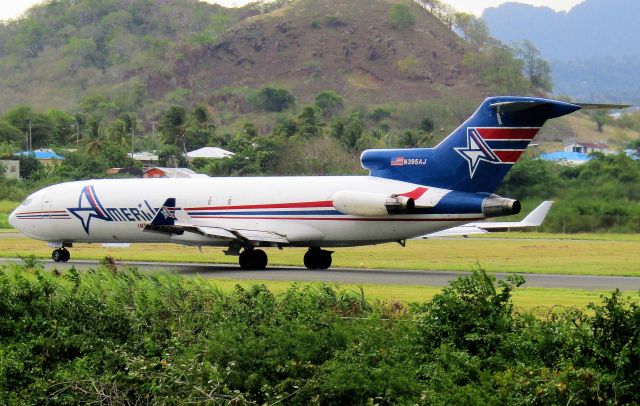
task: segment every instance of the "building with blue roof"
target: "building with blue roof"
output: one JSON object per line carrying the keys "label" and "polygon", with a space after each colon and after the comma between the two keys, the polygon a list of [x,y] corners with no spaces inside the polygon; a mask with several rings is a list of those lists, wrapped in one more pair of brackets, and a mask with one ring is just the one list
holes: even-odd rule
{"label": "building with blue roof", "polygon": [[51,165],[60,163],[65,158],[57,154],[51,149],[38,149],[40,150],[26,151],[19,152],[14,155],[19,156],[27,156],[31,155],[35,157],[38,161],[46,165]]}
{"label": "building with blue roof", "polygon": [[540,159],[562,163],[570,165],[578,165],[583,164],[587,162],[593,158],[586,153],[574,152],[558,151],[556,152],[544,153],[540,154]]}

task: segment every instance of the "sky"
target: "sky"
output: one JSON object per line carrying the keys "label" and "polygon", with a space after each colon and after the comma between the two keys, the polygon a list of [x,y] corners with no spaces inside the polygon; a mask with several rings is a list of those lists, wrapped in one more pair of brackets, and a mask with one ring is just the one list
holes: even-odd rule
{"label": "sky", "polygon": [[[12,19],[19,16],[30,7],[35,4],[42,2],[42,0],[2,0],[0,6],[0,20]],[[483,10],[488,7],[494,7],[506,2],[506,0],[447,0],[445,1],[459,10],[481,15]],[[561,10],[568,11],[571,7],[585,0],[514,0],[521,3],[525,3],[537,6],[547,6],[559,11]],[[248,0],[205,0],[212,3],[218,3],[227,6],[239,6],[248,3]]]}

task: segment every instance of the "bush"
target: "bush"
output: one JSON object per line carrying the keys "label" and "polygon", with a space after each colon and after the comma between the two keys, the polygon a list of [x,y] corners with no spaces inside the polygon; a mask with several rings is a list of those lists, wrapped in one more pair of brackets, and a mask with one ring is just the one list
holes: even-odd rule
{"label": "bush", "polygon": [[236,288],[232,293],[223,293],[207,280],[162,273],[141,273],[134,269],[120,270],[107,259],[100,268],[81,273],[73,268],[63,273],[45,271],[43,264],[30,256],[23,264],[0,267],[0,402],[8,404],[67,404],[90,403],[135,404],[231,403],[340,404],[556,404],[639,403],[640,395],[640,306],[616,291],[600,304],[591,304],[586,311],[570,310],[541,317],[516,312],[511,301],[512,291],[525,281],[517,275],[500,282],[480,270],[456,281],[426,304],[369,303],[362,292],[346,292],[323,285],[293,286],[286,292],[276,296],[263,285]]}
{"label": "bush", "polygon": [[402,4],[395,4],[390,8],[388,17],[390,24],[393,28],[403,30],[412,28],[416,22],[416,18],[409,6]]}
{"label": "bush", "polygon": [[270,87],[265,87],[259,91],[253,103],[258,109],[270,112],[281,112],[295,105],[295,97],[285,89]]}

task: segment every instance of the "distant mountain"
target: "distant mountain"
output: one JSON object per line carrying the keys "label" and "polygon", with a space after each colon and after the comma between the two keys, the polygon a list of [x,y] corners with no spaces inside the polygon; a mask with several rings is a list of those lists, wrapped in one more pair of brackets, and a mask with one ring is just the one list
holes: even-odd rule
{"label": "distant mountain", "polygon": [[556,12],[546,7],[538,7],[517,3],[505,3],[499,7],[486,9],[482,17],[487,23],[493,36],[507,43],[528,39],[535,43],[545,57],[549,59],[571,60],[605,56],[621,57],[640,53],[640,0],[587,0],[573,7],[569,12]]}
{"label": "distant mountain", "polygon": [[517,3],[505,3],[499,7],[486,9],[482,17],[487,23],[493,36],[508,44],[528,39],[538,47],[544,58],[550,60],[556,94],[563,94],[582,99],[598,98],[602,101],[628,101],[640,103],[640,25],[638,21],[640,14],[640,0],[587,0],[577,5],[568,12],[556,12],[546,7],[538,7]]}

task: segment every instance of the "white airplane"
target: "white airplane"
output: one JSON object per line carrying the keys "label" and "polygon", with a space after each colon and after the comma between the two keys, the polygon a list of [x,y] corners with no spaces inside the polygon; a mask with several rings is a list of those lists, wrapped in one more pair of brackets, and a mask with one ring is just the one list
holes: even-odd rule
{"label": "white airplane", "polygon": [[487,234],[491,232],[496,232],[523,229],[534,227],[538,227],[542,224],[554,202],[552,201],[544,201],[522,220],[518,222],[475,222],[433,233],[420,237],[422,239],[428,239],[458,236],[465,236],[483,234]]}
{"label": "white airplane", "polygon": [[397,241],[402,244],[408,239],[492,217],[517,214],[520,210],[520,202],[492,194],[546,121],[579,110],[581,105],[547,99],[508,96],[487,98],[470,118],[434,148],[371,150],[363,152],[360,163],[370,172],[368,176],[312,177],[277,177],[98,180],[77,181],[50,186],[32,194],[9,217],[10,224],[28,236],[48,242],[54,249],[51,257],[56,261],[68,261],[73,243],[174,243],[197,246],[226,246],[225,254],[238,256],[242,269],[264,269],[269,261],[263,247],[309,247],[303,262],[309,269],[328,269],[332,261],[332,252],[322,248],[368,245]]}

